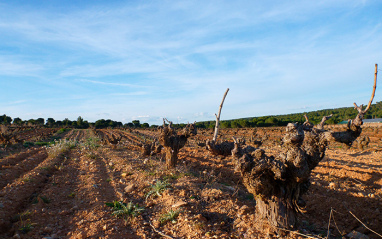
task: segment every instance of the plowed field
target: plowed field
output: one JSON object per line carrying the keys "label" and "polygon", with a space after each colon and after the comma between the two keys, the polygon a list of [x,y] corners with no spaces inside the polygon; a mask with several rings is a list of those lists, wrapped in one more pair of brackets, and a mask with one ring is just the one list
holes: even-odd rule
{"label": "plowed field", "polygon": [[[255,201],[242,184],[239,175],[234,172],[231,157],[222,158],[213,156],[202,146],[198,146],[208,138],[212,138],[212,130],[199,132],[180,150],[178,166],[172,170],[167,170],[162,156],[142,157],[140,151],[140,143],[153,140],[159,133],[148,130],[128,130],[108,129],[100,130],[97,135],[90,130],[75,129],[55,136],[55,139],[67,140],[53,146],[25,145],[19,144],[6,148],[0,148],[0,238],[265,238],[274,236],[267,233],[267,228],[259,228],[256,220]],[[318,238],[326,238],[329,227],[330,238],[341,238],[354,230],[373,238],[380,238],[362,224],[377,232],[382,234],[382,128],[375,126],[365,126],[362,134],[370,137],[371,143],[365,149],[347,148],[338,144],[330,144],[324,159],[311,175],[312,186],[305,198],[307,202],[306,213],[300,216],[301,221],[297,233],[289,233],[288,238],[306,238],[302,234]],[[284,128],[262,128],[255,131],[242,129],[222,130],[220,138],[229,140],[233,136],[246,138],[248,144],[257,140],[262,140],[262,148],[270,155],[275,155],[281,150],[280,144]],[[135,215],[132,210],[126,210],[117,217],[110,206],[104,204],[115,202],[130,203],[144,209]],[[110,145],[100,139],[112,135],[121,136],[121,141],[115,145]],[[43,139],[47,142],[51,140],[52,135],[48,135]],[[154,192],[162,182],[163,189]]]}

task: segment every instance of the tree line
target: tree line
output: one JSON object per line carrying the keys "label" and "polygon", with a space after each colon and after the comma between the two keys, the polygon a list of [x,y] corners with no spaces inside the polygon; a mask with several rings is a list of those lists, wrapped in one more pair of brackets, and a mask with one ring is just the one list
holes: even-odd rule
{"label": "tree line", "polygon": [[[298,113],[283,115],[263,116],[259,117],[253,117],[220,121],[220,128],[239,128],[262,127],[281,126],[285,126],[289,123],[293,122],[297,122],[302,123],[306,121],[304,115],[308,116],[310,121],[315,125],[319,123],[323,117],[332,114],[334,116],[325,123],[330,124],[337,124],[343,121],[347,121],[349,119],[354,119],[358,112],[352,107],[342,107],[344,108],[328,109],[308,112]],[[372,104],[369,110],[365,115],[365,119],[382,118],[382,101]],[[195,125],[199,128],[214,128],[216,121],[206,121],[202,122],[199,122]]]}
{"label": "tree line", "polygon": [[[330,124],[335,124],[352,119],[357,115],[357,111],[352,107],[342,107],[344,108],[329,109],[307,112],[283,115],[279,115],[255,117],[227,120],[220,121],[220,128],[241,128],[260,127],[285,126],[291,122],[296,122],[303,123],[305,120],[304,115],[306,114],[309,118],[310,122],[317,124],[321,121],[322,117],[332,114],[334,116],[325,123]],[[47,121],[43,118],[24,120],[17,117],[13,119],[5,114],[0,117],[0,124],[9,124],[31,126],[62,127],[67,127],[85,129],[92,127],[99,129],[104,128],[155,128],[159,126],[155,125],[150,125],[147,123],[142,123],[138,120],[123,124],[122,122],[110,120],[100,119],[92,123],[85,120],[80,116],[74,122],[66,118],[63,120],[56,120],[52,118],[47,118]],[[372,104],[365,116],[366,119],[378,118],[382,118],[382,101]],[[214,128],[216,121],[204,121],[202,122],[197,122],[195,127],[202,128]],[[181,123],[172,125],[176,128],[181,128],[186,125]]]}
{"label": "tree line", "polygon": [[[22,126],[42,126],[55,128],[56,127],[64,127],[81,129],[94,128],[100,129],[103,128],[148,128],[151,126],[147,123],[143,123],[141,124],[139,120],[134,120],[131,122],[123,124],[123,123],[118,121],[114,121],[110,119],[104,120],[106,119],[100,119],[94,122],[89,122],[85,120],[80,116],[74,121],[72,121],[67,118],[63,120],[56,120],[52,118],[47,118],[47,120],[42,118],[23,120],[19,117],[12,119],[12,117],[5,115],[0,116],[0,124]],[[150,127],[156,127],[155,125]]]}

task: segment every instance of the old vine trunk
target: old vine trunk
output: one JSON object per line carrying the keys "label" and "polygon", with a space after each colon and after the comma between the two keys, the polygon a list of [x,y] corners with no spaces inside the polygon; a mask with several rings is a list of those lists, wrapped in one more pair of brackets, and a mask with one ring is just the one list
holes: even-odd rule
{"label": "old vine trunk", "polygon": [[160,143],[163,145],[166,156],[166,162],[167,168],[174,168],[177,163],[179,150],[184,147],[189,137],[196,135],[197,131],[196,128],[195,123],[191,124],[187,124],[183,130],[178,134],[172,126],[172,122],[168,121],[169,125],[167,127],[165,124],[165,118],[164,123],[159,139]]}
{"label": "old vine trunk", "polygon": [[235,144],[232,154],[235,161],[236,171],[240,172],[243,179],[243,183],[250,193],[254,194],[257,204],[257,216],[264,221],[269,223],[275,230],[281,232],[276,228],[296,229],[298,213],[304,211],[305,203],[301,196],[307,192],[310,185],[309,179],[311,172],[324,157],[328,142],[332,140],[350,145],[359,137],[362,131],[363,118],[370,106],[374,98],[376,85],[377,64],[372,95],[368,105],[364,111],[362,105],[358,106],[354,103],[355,107],[358,111],[358,115],[353,120],[349,120],[347,128],[344,132],[332,132],[324,130],[324,122],[332,116],[325,116],[317,126],[310,123],[307,116],[305,124],[289,123],[286,128],[286,134],[283,139],[282,153],[275,157],[266,155],[264,150],[251,147],[240,144],[234,139]]}

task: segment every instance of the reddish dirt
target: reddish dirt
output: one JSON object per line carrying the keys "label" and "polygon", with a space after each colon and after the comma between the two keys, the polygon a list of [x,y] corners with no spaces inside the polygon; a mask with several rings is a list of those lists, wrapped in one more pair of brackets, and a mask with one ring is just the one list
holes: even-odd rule
{"label": "reddish dirt", "polygon": [[[163,156],[151,157],[141,157],[139,144],[146,140],[153,140],[159,133],[151,130],[101,130],[102,135],[114,134],[123,136],[119,144],[115,146],[106,144],[95,147],[94,141],[95,135],[91,130],[71,130],[58,137],[80,142],[62,155],[53,155],[44,147],[32,146],[26,149],[21,145],[15,145],[5,150],[0,147],[0,238],[165,238],[163,234],[176,238],[268,238],[268,228],[259,228],[259,224],[256,220],[255,201],[242,184],[239,175],[234,172],[231,158],[213,157],[205,148],[197,145],[212,137],[212,130],[199,131],[180,152],[178,166],[172,170],[166,170]],[[311,176],[312,182],[309,192],[305,197],[307,202],[306,213],[300,216],[300,226],[296,232],[318,238],[327,236],[329,218],[332,211],[329,229],[331,238],[340,238],[354,230],[374,238],[380,238],[361,225],[350,212],[370,228],[382,234],[382,145],[381,138],[382,128],[375,126],[365,126],[362,134],[370,136],[371,144],[363,150],[353,148],[347,149],[338,144],[330,144],[325,158],[313,172]],[[232,136],[246,138],[248,145],[255,140],[263,140],[261,147],[270,155],[275,155],[281,150],[280,143],[284,128],[273,128],[221,130],[220,137],[225,140],[230,140]],[[145,208],[140,214],[134,217],[119,218],[112,215],[112,209],[104,203],[116,201],[131,202]],[[161,192],[147,196],[157,182],[168,182],[167,188]],[[171,210],[178,210],[179,214],[174,221],[160,222],[161,218]],[[291,232],[286,238],[304,238],[304,236]]]}

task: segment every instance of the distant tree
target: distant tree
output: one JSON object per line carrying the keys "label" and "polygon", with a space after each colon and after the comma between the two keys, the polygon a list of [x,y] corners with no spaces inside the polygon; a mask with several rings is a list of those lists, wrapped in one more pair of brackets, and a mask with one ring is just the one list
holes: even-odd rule
{"label": "distant tree", "polygon": [[267,124],[271,126],[277,126],[278,121],[277,118],[273,117],[270,117],[266,119],[265,122]]}
{"label": "distant tree", "polygon": [[256,126],[259,127],[264,127],[265,125],[265,124],[264,120],[258,119],[260,120],[257,120]]}
{"label": "distant tree", "polygon": [[250,124],[248,120],[244,119],[243,119],[239,121],[239,123],[242,128],[246,128],[250,127]]}
{"label": "distant tree", "polygon": [[55,125],[58,127],[64,126],[63,125],[62,121],[59,121],[59,120],[55,122]]}
{"label": "distant tree", "polygon": [[206,124],[205,126],[204,122],[198,122],[197,124],[196,122],[196,127],[199,128],[206,128]]}
{"label": "distant tree", "polygon": [[138,120],[133,120],[132,123],[133,123],[135,128],[139,128],[141,125],[140,126],[140,121]]}
{"label": "distant tree", "polygon": [[130,122],[128,124],[127,122],[124,126],[129,128],[133,128],[134,126],[134,124]]}
{"label": "distant tree", "polygon": [[222,121],[221,124],[221,128],[231,128],[231,122],[229,121]]}
{"label": "distant tree", "polygon": [[148,123],[143,123],[142,126],[142,128],[149,128],[150,127]]}
{"label": "distant tree", "polygon": [[118,121],[119,122],[114,121],[114,126],[112,127],[123,127],[123,123]]}
{"label": "distant tree", "polygon": [[7,117],[4,113],[4,115],[0,116],[0,124],[10,124],[12,122],[12,118],[8,116]]}
{"label": "distant tree", "polygon": [[20,125],[24,124],[23,123],[22,119],[17,117],[18,118],[14,118],[13,120],[13,124]]}
{"label": "distant tree", "polygon": [[53,118],[48,118],[46,122],[46,125],[49,127],[53,127],[56,122]]}
{"label": "distant tree", "polygon": [[69,126],[73,123],[67,118],[65,118],[62,122],[63,126]]}
{"label": "distant tree", "polygon": [[45,119],[43,118],[38,118],[37,120],[36,118],[36,122],[35,120],[36,124],[40,125],[44,125],[45,123]]}
{"label": "distant tree", "polygon": [[29,119],[27,122],[28,125],[31,126],[36,125],[36,120],[34,119]]}
{"label": "distant tree", "polygon": [[106,127],[107,124],[105,120],[103,119],[99,119],[101,120],[97,120],[95,123],[95,126],[97,129],[102,128],[106,128],[107,126]]}
{"label": "distant tree", "polygon": [[85,129],[89,127],[89,125],[88,121],[86,121],[80,116],[76,119],[78,120],[72,123],[75,123],[75,126],[76,128]]}
{"label": "distant tree", "polygon": [[240,128],[241,126],[238,120],[233,120],[231,123],[231,127],[234,128]]}

